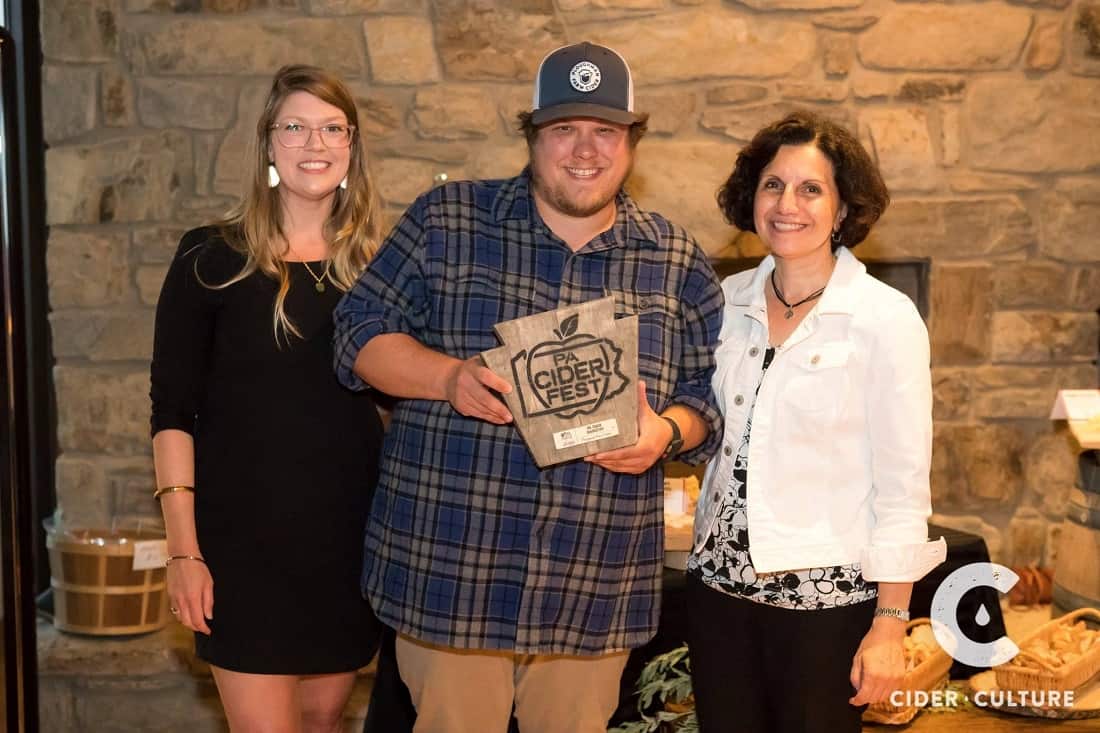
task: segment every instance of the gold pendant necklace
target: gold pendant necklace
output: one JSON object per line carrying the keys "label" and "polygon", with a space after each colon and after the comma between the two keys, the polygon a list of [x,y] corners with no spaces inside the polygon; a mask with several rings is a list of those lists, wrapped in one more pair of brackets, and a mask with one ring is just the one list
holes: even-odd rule
{"label": "gold pendant necklace", "polygon": [[329,271],[331,264],[331,259],[325,261],[325,267],[321,275],[317,276],[307,262],[302,261],[303,266],[305,267],[310,276],[314,279],[315,283],[314,287],[317,293],[324,293],[326,289],[325,281],[328,277]]}

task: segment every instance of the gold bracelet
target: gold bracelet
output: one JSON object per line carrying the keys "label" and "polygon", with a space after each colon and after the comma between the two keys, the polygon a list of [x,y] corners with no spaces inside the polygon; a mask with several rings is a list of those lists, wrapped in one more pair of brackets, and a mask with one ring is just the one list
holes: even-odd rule
{"label": "gold bracelet", "polygon": [[168,486],[159,488],[155,490],[153,497],[155,500],[159,500],[165,494],[180,492],[187,492],[194,493],[194,487],[182,485],[178,485],[176,486]]}
{"label": "gold bracelet", "polygon": [[168,567],[173,561],[180,560],[191,560],[200,562],[205,564],[205,560],[201,556],[187,555],[172,555],[174,556],[169,556],[165,562],[165,567]]}

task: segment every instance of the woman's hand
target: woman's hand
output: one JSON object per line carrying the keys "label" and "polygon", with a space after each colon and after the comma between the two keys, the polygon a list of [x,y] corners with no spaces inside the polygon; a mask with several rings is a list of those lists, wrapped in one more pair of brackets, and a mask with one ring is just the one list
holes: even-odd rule
{"label": "woman's hand", "polygon": [[855,654],[850,674],[850,681],[856,693],[848,702],[855,706],[888,701],[891,693],[900,687],[905,670],[904,649],[905,621],[887,617],[876,617]]}
{"label": "woman's hand", "polygon": [[213,581],[207,565],[201,561],[181,558],[171,561],[167,568],[167,588],[170,606],[179,621],[187,628],[209,635],[211,632],[205,620],[213,618]]}

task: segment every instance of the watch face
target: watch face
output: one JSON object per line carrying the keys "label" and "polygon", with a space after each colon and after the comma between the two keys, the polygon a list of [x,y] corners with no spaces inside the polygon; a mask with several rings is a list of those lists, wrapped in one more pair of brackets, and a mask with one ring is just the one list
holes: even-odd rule
{"label": "watch face", "polygon": [[667,460],[679,453],[683,444],[683,440],[677,423],[670,418],[663,416],[661,417],[668,422],[672,429],[672,437],[661,458]]}
{"label": "watch face", "polygon": [[679,453],[683,444],[682,438],[674,437],[667,446],[662,457],[667,460],[673,457]]}

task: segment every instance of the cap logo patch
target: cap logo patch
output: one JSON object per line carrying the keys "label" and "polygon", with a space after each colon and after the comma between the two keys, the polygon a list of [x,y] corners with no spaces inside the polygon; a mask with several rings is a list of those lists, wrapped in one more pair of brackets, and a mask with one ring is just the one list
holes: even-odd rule
{"label": "cap logo patch", "polygon": [[601,80],[601,73],[598,67],[594,64],[588,61],[582,61],[573,66],[570,72],[569,77],[571,86],[576,90],[580,92],[591,92],[599,87]]}

